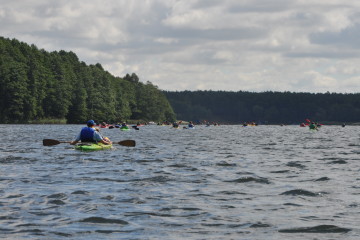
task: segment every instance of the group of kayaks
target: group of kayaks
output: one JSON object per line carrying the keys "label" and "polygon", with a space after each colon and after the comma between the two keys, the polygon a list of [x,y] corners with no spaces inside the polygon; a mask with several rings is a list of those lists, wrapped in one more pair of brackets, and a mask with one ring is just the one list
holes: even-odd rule
{"label": "group of kayaks", "polygon": [[105,128],[112,129],[117,128],[123,131],[127,131],[131,129],[132,128],[137,129],[135,130],[139,130],[138,127],[139,126],[132,126],[131,128],[127,125],[124,126],[120,125],[111,125],[107,126],[100,126],[100,128]]}
{"label": "group of kayaks", "polygon": [[[93,143],[90,142],[86,143],[79,143],[75,145],[75,149],[77,150],[86,151],[94,151],[101,150],[110,149],[112,148],[112,144],[107,145],[102,143]],[[130,127],[126,126],[121,126],[118,128],[122,131],[130,131],[131,129]],[[186,126],[188,127],[183,127],[183,129],[195,129],[195,126]],[[136,127],[138,126],[133,126],[131,127],[138,130],[140,129]],[[174,127],[174,129],[181,129],[180,126],[176,126],[178,127]],[[130,141],[129,139],[128,141]]]}
{"label": "group of kayaks", "polygon": [[[75,149],[77,150],[86,151],[94,151],[110,149],[114,146],[112,144],[108,144],[108,145],[102,143],[82,142],[84,143],[79,143],[75,145]],[[110,125],[106,126],[104,125],[100,128],[108,128],[110,129],[114,128],[118,128],[122,131],[129,131],[132,129],[139,130],[138,125],[129,127],[128,125]],[[318,129],[321,125],[310,121],[310,120],[306,119],[306,123],[304,123],[300,124],[300,127],[309,127],[311,131],[312,130],[318,130]],[[55,140],[49,139],[44,139],[43,141],[43,145],[46,146],[50,146],[55,145],[61,143],[67,143],[59,141]],[[125,140],[117,143],[124,146],[133,147],[135,146],[135,141],[131,140]],[[180,127],[180,123],[179,125],[173,125],[172,128],[175,129],[195,129],[195,126],[191,124],[191,125],[184,126]],[[257,124],[247,123],[246,125],[244,124],[243,126],[257,126]],[[207,127],[211,125],[206,125],[206,127]],[[162,126],[167,126],[165,125],[159,125]]]}

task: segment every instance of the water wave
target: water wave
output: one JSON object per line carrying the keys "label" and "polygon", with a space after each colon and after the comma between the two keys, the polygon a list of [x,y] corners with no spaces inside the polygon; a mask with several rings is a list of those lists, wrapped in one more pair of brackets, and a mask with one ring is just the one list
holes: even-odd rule
{"label": "water wave", "polygon": [[316,197],[321,195],[324,193],[316,193],[309,191],[301,189],[293,189],[295,190],[291,190],[281,193],[281,195],[285,195],[300,196],[305,196]]}
{"label": "water wave", "polygon": [[339,227],[334,225],[317,225],[319,226],[309,227],[305,227],[295,228],[285,229],[279,230],[279,232],[286,233],[346,233],[352,230],[348,228]]}
{"label": "water wave", "polygon": [[91,223],[106,224],[116,224],[125,225],[129,224],[128,222],[123,220],[117,219],[112,219],[100,217],[89,217],[78,221],[81,222]]}

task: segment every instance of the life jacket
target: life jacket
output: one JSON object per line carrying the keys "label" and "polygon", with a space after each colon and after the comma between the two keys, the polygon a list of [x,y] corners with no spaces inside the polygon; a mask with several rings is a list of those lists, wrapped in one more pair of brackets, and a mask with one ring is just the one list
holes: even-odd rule
{"label": "life jacket", "polygon": [[82,142],[95,142],[93,138],[95,130],[96,129],[94,129],[90,127],[83,127],[81,131],[80,138]]}

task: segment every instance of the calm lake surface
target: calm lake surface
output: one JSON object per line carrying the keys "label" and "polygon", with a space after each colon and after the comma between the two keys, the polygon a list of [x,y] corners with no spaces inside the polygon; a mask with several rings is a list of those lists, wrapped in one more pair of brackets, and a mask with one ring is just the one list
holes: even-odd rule
{"label": "calm lake surface", "polygon": [[139,131],[133,130],[124,133],[118,129],[102,129],[101,133],[115,142],[127,139],[134,139],[138,145],[133,148],[116,145],[110,150],[87,153],[75,150],[67,143],[46,147],[42,145],[42,139],[47,138],[70,142],[83,125],[0,125],[2,140],[0,147],[0,238],[7,239],[188,239],[270,239],[278,240],[318,239],[360,239],[360,126],[323,126],[317,133],[298,126],[262,126],[252,127],[230,126],[197,126],[194,130],[172,129],[168,126],[142,126]]}

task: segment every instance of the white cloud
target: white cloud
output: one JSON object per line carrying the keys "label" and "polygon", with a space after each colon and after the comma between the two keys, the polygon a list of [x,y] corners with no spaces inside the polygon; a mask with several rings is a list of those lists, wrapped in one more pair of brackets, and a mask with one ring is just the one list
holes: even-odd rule
{"label": "white cloud", "polygon": [[359,60],[355,60],[351,61],[341,60],[343,61],[336,61],[333,65],[329,65],[326,69],[325,72],[326,74],[343,76],[344,77],[351,77],[355,75],[359,75],[360,74],[360,70],[358,66],[359,66],[360,62]]}
{"label": "white cloud", "polygon": [[80,60],[90,64],[101,63],[105,69],[119,77],[135,71],[144,82],[148,80],[165,90],[194,90],[199,89],[265,91],[302,91],[319,92],[327,91],[360,92],[360,84],[356,84],[358,80],[360,57],[360,44],[358,40],[360,36],[360,2],[356,0],[299,0],[295,1],[281,0],[268,1],[258,0],[239,1],[235,0],[152,0],[136,1],[114,0],[94,0],[86,2],[78,0],[48,1],[44,0],[24,1],[16,0],[10,1],[0,0],[0,19],[3,37],[16,38],[49,51],[62,49],[75,52]]}
{"label": "white cloud", "polygon": [[157,38],[153,40],[155,41],[155,42],[167,44],[178,43],[178,39],[172,38]]}
{"label": "white cloud", "polygon": [[314,71],[308,71],[310,72],[305,72],[305,78],[309,78],[309,80],[313,82],[313,86],[317,88],[332,88],[337,86],[337,81],[333,78],[328,76],[324,76],[324,75],[318,72]]}

